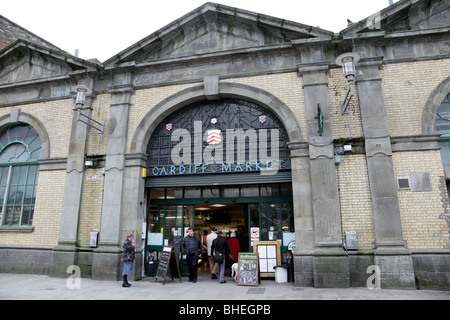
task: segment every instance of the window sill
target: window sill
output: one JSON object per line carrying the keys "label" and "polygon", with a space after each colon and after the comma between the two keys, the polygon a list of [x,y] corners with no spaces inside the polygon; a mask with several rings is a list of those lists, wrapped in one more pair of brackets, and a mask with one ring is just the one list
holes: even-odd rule
{"label": "window sill", "polygon": [[32,226],[0,226],[0,232],[15,232],[30,233],[34,231],[34,227]]}

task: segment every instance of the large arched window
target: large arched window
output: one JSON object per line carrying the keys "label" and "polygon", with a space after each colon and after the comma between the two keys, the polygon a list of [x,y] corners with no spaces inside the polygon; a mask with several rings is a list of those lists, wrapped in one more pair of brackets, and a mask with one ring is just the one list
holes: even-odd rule
{"label": "large arched window", "polygon": [[4,129],[0,134],[0,202],[1,226],[32,226],[39,167],[38,160],[41,156],[42,148],[41,142],[36,130],[29,125],[25,124],[16,124]]}

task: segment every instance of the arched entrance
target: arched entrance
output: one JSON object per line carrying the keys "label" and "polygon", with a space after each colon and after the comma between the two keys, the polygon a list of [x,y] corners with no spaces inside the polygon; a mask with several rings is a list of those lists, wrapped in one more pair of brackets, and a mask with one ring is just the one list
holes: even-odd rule
{"label": "arched entrance", "polygon": [[[222,99],[211,101],[204,100],[192,102],[186,105],[177,98],[179,105],[171,108],[172,113],[164,112],[161,105],[154,108],[153,113],[164,114],[164,118],[156,123],[148,123],[152,115],[147,115],[147,122],[142,121],[141,125],[152,131],[148,138],[145,152],[148,156],[146,187],[146,196],[148,204],[147,219],[146,258],[153,252],[157,262],[159,253],[164,245],[179,247],[187,227],[194,227],[201,237],[203,231],[209,232],[213,226],[228,232],[237,232],[241,237],[242,252],[252,251],[252,240],[280,241],[285,253],[295,239],[294,211],[289,143],[290,136],[278,114],[249,98],[236,97],[230,98],[225,95]],[[280,102],[278,112],[284,110],[284,115],[292,123],[293,118],[286,115],[290,110]],[[137,147],[140,139],[145,135],[140,131],[133,140],[133,147]],[[302,138],[299,130],[291,130],[291,136]],[[258,237],[250,237],[251,231],[257,231]],[[269,103],[278,102],[274,97],[270,97]],[[260,90],[252,89],[253,93]]]}

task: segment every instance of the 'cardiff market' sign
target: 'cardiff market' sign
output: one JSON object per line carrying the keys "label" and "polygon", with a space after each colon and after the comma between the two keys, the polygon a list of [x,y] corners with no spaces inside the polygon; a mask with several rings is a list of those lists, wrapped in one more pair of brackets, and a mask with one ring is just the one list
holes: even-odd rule
{"label": "'cardiff market' sign", "polygon": [[235,163],[209,164],[205,163],[201,164],[181,165],[175,166],[165,166],[157,167],[157,166],[150,168],[152,176],[161,176],[176,175],[195,174],[218,173],[256,172],[263,172],[267,173],[273,171],[275,175],[279,170],[288,169],[285,160],[278,160],[277,162],[267,161],[263,163],[259,161],[255,163],[247,162],[244,164]]}
{"label": "'cardiff market' sign", "polygon": [[246,130],[240,129],[228,129],[223,132],[218,129],[212,129],[202,133],[202,121],[194,121],[194,134],[185,129],[179,129],[173,130],[172,124],[166,124],[166,130],[172,131],[171,142],[176,144],[172,147],[170,157],[171,165],[150,166],[147,171],[149,176],[161,176],[218,173],[259,172],[266,175],[274,175],[280,170],[290,169],[290,160],[280,160],[279,139],[279,129],[257,129],[250,128]]}

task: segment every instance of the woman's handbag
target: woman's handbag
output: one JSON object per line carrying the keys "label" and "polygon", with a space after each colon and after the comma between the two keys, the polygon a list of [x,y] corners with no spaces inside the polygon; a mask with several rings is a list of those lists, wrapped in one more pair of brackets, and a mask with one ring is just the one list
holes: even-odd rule
{"label": "woman's handbag", "polygon": [[214,262],[219,263],[224,263],[225,259],[225,255],[221,253],[217,253],[214,257]]}

